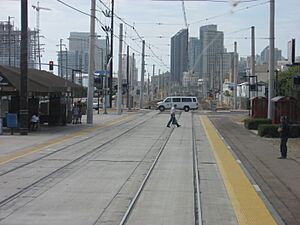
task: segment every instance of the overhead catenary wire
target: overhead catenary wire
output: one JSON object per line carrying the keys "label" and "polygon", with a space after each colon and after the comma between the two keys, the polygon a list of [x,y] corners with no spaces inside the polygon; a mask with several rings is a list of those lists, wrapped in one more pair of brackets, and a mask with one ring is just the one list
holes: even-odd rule
{"label": "overhead catenary wire", "polygon": [[58,2],[76,11],[85,15],[90,16],[92,16],[90,14],[76,8],[60,0],[57,0]]}
{"label": "overhead catenary wire", "polygon": [[[125,24],[133,29],[133,30],[141,41],[143,41],[143,36],[140,35],[134,26],[130,24],[126,21],[114,13],[114,16],[120,20]],[[153,56],[159,60],[160,62],[161,60],[162,65],[167,67],[167,66],[156,54],[146,42],[146,45],[145,46],[152,52]],[[109,10],[111,9],[101,0],[98,0],[103,6]]]}
{"label": "overhead catenary wire", "polygon": [[[236,10],[229,13],[224,13],[220,14],[210,17],[195,21],[190,23],[190,25],[192,24],[196,24],[202,22],[211,20],[217,18],[229,15],[233,13],[249,9],[255,7],[263,5],[269,3],[269,1],[266,1],[256,4],[241,8]],[[260,0],[256,0],[258,1]]]}
{"label": "overhead catenary wire", "polygon": [[[80,13],[90,17],[91,16],[90,14],[78,9],[63,1],[59,0],[56,0],[60,3]],[[123,22],[128,26],[129,26],[134,30],[138,37],[142,40],[142,36],[136,31],[135,27],[131,25],[124,20],[120,17],[115,14],[113,15],[115,16]],[[161,63],[157,63],[165,66],[167,65],[155,54],[151,48],[150,48],[152,53],[157,59],[161,61]],[[125,44],[129,46],[129,48],[139,54],[141,54],[141,52],[135,49],[126,42],[123,40]],[[105,26],[99,19],[98,17],[95,17],[96,21],[102,25],[103,26]],[[104,6],[110,10],[103,2],[99,0]],[[118,36],[114,34],[114,37],[118,39],[120,38]]]}

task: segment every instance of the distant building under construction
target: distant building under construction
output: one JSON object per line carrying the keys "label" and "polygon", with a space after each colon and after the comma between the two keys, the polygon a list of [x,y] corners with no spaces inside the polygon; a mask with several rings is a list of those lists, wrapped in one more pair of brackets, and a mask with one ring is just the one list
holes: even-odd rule
{"label": "distant building under construction", "polygon": [[[21,31],[14,28],[14,25],[7,21],[0,21],[0,65],[7,65],[15,67],[20,67],[20,59],[21,39]],[[28,68],[37,68],[38,50],[37,42],[38,32],[34,31],[28,30]]]}

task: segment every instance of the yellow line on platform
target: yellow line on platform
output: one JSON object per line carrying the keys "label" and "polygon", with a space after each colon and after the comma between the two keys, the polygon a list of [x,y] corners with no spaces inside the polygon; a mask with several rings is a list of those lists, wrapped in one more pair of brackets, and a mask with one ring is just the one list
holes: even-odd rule
{"label": "yellow line on platform", "polygon": [[69,140],[73,138],[78,137],[91,132],[98,130],[98,129],[107,127],[127,120],[134,115],[131,115],[133,114],[129,115],[126,115],[122,117],[112,121],[108,121],[107,123],[102,124],[91,127],[86,128],[79,131],[72,132],[71,134],[63,135],[65,136],[55,138],[45,142],[45,143],[38,144],[34,146],[23,149],[13,153],[8,154],[4,156],[0,157],[0,165],[4,164],[9,162],[26,156],[42,150],[53,145],[58,144],[64,141]]}
{"label": "yellow line on platform", "polygon": [[224,183],[231,201],[239,224],[242,225],[273,225],[277,224],[262,200],[257,193],[247,177],[240,166],[234,158],[223,141],[220,138],[211,122],[209,120],[207,116],[200,116],[201,121],[211,146],[213,150],[214,155],[216,159],[218,167],[223,178]]}

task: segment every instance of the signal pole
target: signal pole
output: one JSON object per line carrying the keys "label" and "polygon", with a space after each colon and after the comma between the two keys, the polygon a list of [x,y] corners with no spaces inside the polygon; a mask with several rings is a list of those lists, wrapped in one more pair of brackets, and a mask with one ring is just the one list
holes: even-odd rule
{"label": "signal pole", "polygon": [[28,58],[27,54],[28,50],[28,41],[27,43],[28,37],[28,1],[26,0],[21,0],[21,50],[20,71],[20,90],[19,94],[20,98],[20,108],[19,112],[20,120],[20,134],[23,135],[28,135],[28,109],[27,88],[27,83],[28,63],[27,58]]}

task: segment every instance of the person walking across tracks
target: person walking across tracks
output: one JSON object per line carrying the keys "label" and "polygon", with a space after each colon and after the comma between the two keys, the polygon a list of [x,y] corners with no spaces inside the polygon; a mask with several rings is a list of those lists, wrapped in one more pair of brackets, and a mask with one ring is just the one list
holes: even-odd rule
{"label": "person walking across tracks", "polygon": [[175,114],[176,113],[176,109],[177,105],[175,103],[174,106],[173,105],[170,111],[170,119],[167,125],[167,127],[171,128],[170,127],[170,125],[171,123],[177,126],[178,127],[182,126],[178,124]]}
{"label": "person walking across tracks", "polygon": [[280,136],[280,147],[281,157],[279,157],[279,159],[283,159],[287,158],[287,143],[289,135],[289,127],[288,120],[286,116],[282,116],[280,119],[280,123],[281,122],[279,129],[278,127],[278,131]]}

